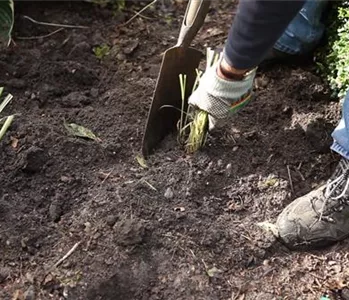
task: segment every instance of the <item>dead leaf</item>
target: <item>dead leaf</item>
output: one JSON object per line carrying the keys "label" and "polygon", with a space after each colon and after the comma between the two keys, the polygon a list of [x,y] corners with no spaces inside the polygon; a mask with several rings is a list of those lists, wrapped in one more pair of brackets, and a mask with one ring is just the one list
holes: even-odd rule
{"label": "dead leaf", "polygon": [[139,44],[139,40],[137,39],[130,41],[129,45],[128,43],[127,45],[123,50],[124,53],[126,54],[130,54],[137,48]]}
{"label": "dead leaf", "polygon": [[214,277],[218,274],[222,273],[223,271],[215,267],[212,268],[207,270],[206,271],[208,276],[210,277]]}
{"label": "dead leaf", "polygon": [[48,274],[47,275],[44,279],[43,284],[46,285],[46,284],[54,281],[54,278],[52,274],[50,273]]}
{"label": "dead leaf", "polygon": [[273,186],[277,184],[278,183],[278,179],[276,178],[270,178],[268,179],[264,182],[265,187],[266,186]]}
{"label": "dead leaf", "polygon": [[80,125],[73,123],[68,123],[70,124],[64,123],[64,125],[67,130],[71,135],[79,137],[91,139],[97,141],[101,141],[91,130]]}
{"label": "dead leaf", "polygon": [[274,236],[278,237],[279,236],[279,232],[276,225],[268,222],[261,222],[256,224],[258,225],[258,226],[264,230],[268,232],[271,232]]}
{"label": "dead leaf", "polygon": [[145,169],[148,168],[148,167],[144,158],[145,157],[143,157],[139,155],[137,155],[136,158],[137,161],[141,167]]}

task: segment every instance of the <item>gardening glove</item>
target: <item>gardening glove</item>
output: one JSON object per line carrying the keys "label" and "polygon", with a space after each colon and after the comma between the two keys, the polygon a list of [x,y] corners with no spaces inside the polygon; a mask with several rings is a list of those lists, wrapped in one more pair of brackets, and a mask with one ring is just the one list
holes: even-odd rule
{"label": "gardening glove", "polygon": [[251,100],[253,84],[256,73],[256,68],[246,73],[241,80],[229,80],[221,78],[217,74],[217,68],[219,68],[222,58],[210,67],[208,67],[200,79],[198,87],[189,98],[189,104],[195,107],[207,112],[209,116],[209,130],[211,130],[217,126],[219,121],[228,117],[242,108]]}

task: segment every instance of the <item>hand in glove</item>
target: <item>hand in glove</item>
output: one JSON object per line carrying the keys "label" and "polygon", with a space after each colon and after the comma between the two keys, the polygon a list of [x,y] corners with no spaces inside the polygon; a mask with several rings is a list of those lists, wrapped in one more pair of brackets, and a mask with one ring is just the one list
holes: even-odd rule
{"label": "hand in glove", "polygon": [[200,80],[198,87],[189,98],[189,104],[202,110],[207,112],[209,115],[209,129],[212,130],[216,125],[219,120],[224,119],[236,112],[244,106],[251,100],[253,84],[256,72],[256,68],[247,72],[232,72],[233,68],[231,67],[221,58],[218,62],[207,68]]}

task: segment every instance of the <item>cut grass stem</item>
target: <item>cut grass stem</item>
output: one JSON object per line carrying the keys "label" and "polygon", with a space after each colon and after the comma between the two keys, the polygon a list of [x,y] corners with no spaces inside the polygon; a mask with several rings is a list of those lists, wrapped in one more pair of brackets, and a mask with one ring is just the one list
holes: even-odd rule
{"label": "cut grass stem", "polygon": [[[1,120],[6,119],[0,130],[0,142],[8,130],[8,129],[12,123],[14,118],[14,115],[11,115],[6,117],[1,119]],[[12,99],[14,97],[10,94],[8,94],[1,103],[0,106],[0,113],[1,113]],[[4,88],[2,87],[0,87],[0,96],[2,95]]]}
{"label": "cut grass stem", "polygon": [[6,133],[8,129],[12,123],[14,118],[14,115],[11,115],[7,117],[6,120],[0,130],[0,142]]}

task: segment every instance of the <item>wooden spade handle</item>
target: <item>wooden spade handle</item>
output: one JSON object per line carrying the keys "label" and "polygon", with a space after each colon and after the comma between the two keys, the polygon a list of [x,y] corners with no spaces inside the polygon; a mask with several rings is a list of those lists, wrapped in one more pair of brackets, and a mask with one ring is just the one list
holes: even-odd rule
{"label": "wooden spade handle", "polygon": [[188,48],[190,44],[203,24],[209,9],[211,0],[189,0],[186,12],[183,20],[177,44],[177,46],[184,47]]}

